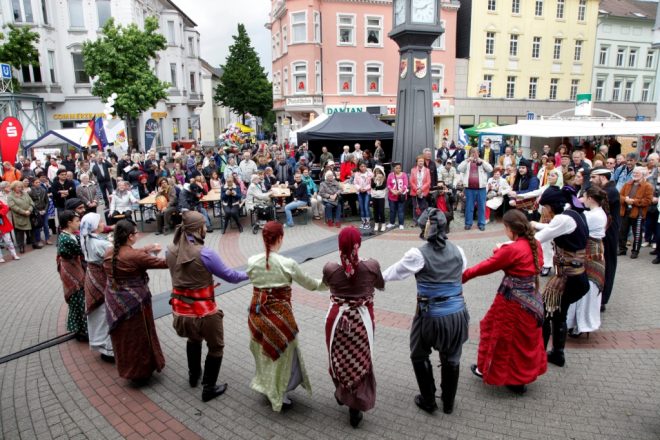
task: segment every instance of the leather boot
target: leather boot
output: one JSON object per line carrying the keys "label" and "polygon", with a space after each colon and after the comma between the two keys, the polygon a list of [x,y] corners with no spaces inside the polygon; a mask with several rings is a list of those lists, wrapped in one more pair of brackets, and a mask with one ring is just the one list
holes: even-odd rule
{"label": "leather boot", "polygon": [[459,369],[460,364],[454,365],[447,363],[443,363],[441,367],[441,391],[442,389],[441,399],[443,403],[443,412],[450,415],[453,411],[454,403],[457,390],[460,368]]}
{"label": "leather boot", "polygon": [[553,331],[552,336],[553,346],[552,350],[548,354],[548,362],[552,363],[562,368],[565,364],[564,349],[566,341],[567,333],[567,326],[565,322],[561,324],[553,326]]}
{"label": "leather boot", "polygon": [[354,428],[357,428],[363,418],[362,412],[356,409],[350,408],[349,409],[349,421],[350,425]]}
{"label": "leather boot", "polygon": [[548,350],[547,349],[547,348],[551,333],[551,321],[550,319],[546,317],[543,322],[542,327],[542,332],[544,345],[544,349]]}
{"label": "leather boot", "polygon": [[188,367],[189,378],[189,382],[190,386],[194,388],[197,387],[202,372],[201,369],[201,362],[202,346],[201,342],[196,342],[188,341],[186,347]]}
{"label": "leather boot", "polygon": [[433,374],[432,365],[429,359],[413,361],[413,367],[420,391],[420,394],[415,397],[415,404],[421,409],[431,414],[437,409],[437,404],[435,398],[435,393],[436,389]]}
{"label": "leather boot", "polygon": [[207,356],[205,361],[204,372],[202,382],[203,387],[202,398],[203,402],[207,402],[212,399],[221,395],[226,391],[227,385],[226,383],[219,385],[216,384],[222,361],[222,357],[215,357]]}

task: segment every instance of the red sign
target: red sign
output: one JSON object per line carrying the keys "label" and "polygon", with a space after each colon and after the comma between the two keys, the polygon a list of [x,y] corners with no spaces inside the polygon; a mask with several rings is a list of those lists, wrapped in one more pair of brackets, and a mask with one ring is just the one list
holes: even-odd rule
{"label": "red sign", "polygon": [[0,151],[3,161],[8,161],[12,163],[15,161],[19,147],[21,136],[22,138],[23,128],[19,120],[14,117],[6,117],[0,125]]}

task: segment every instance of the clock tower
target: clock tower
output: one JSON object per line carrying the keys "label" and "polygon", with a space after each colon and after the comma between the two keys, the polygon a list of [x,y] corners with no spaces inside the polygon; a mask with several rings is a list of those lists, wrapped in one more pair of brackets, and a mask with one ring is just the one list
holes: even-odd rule
{"label": "clock tower", "polygon": [[426,147],[434,147],[431,69],[431,60],[432,44],[444,31],[440,22],[440,14],[441,0],[393,0],[393,28],[388,36],[398,44],[400,56],[395,133],[392,160],[402,163],[403,172],[409,172],[415,163],[415,158]]}

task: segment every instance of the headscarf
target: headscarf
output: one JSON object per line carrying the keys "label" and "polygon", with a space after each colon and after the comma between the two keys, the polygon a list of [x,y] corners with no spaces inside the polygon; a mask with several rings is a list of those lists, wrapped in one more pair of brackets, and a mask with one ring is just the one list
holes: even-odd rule
{"label": "headscarf", "polygon": [[81,199],[77,198],[72,198],[65,201],[65,209],[74,211],[78,206],[84,205],[84,203]]}
{"label": "headscarf", "polygon": [[571,208],[582,211],[587,207],[581,202],[577,196],[577,191],[574,187],[569,185],[566,185],[562,188],[562,192],[566,195],[567,202],[573,207]]}
{"label": "headscarf", "polygon": [[436,208],[427,208],[420,216],[417,221],[423,232],[423,238],[427,240],[436,250],[445,249],[447,237],[446,232],[447,221],[443,212]]}
{"label": "headscarf", "polygon": [[101,217],[98,213],[88,213],[83,216],[81,220],[80,227],[80,235],[83,241],[82,251],[83,251],[86,260],[90,259],[87,248],[87,240],[89,236],[95,232],[98,227],[100,223]]}
{"label": "headscarf", "polygon": [[[204,244],[204,242],[200,232],[205,224],[205,219],[203,215],[196,211],[186,211],[182,213],[182,220],[181,224],[177,226],[173,240],[173,246],[177,251],[177,265],[188,263],[195,259],[194,244]],[[193,240],[189,240],[190,236]]]}
{"label": "headscarf", "polygon": [[355,227],[351,226],[342,229],[339,234],[338,239],[338,245],[340,253],[340,258],[342,266],[348,278],[350,278],[355,275],[359,264],[359,260],[358,251],[361,245],[361,234]]}

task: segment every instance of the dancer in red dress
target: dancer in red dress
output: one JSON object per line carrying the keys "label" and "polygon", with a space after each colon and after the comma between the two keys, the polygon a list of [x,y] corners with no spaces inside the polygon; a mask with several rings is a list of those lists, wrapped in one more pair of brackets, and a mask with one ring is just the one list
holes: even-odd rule
{"label": "dancer in red dress", "polygon": [[534,238],[535,232],[523,213],[517,210],[510,210],[503,217],[506,234],[512,241],[498,246],[490,258],[466,270],[463,274],[463,284],[473,278],[502,270],[505,274],[492,305],[480,324],[480,338],[477,363],[471,367],[473,373],[489,385],[506,386],[514,392],[521,394],[526,391],[526,385],[534,381],[547,370],[547,359],[542,337],[543,303],[539,289],[538,278],[543,262],[540,243]]}

